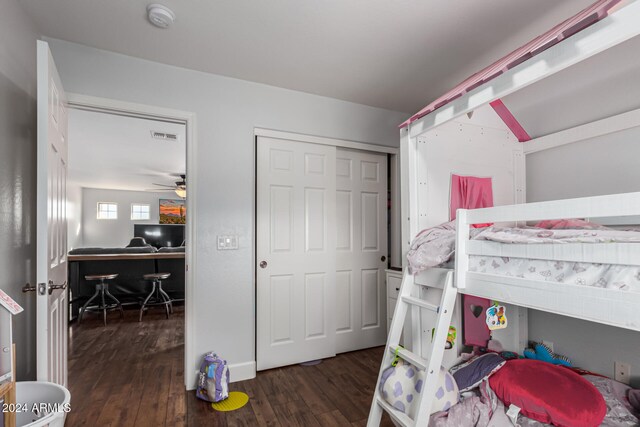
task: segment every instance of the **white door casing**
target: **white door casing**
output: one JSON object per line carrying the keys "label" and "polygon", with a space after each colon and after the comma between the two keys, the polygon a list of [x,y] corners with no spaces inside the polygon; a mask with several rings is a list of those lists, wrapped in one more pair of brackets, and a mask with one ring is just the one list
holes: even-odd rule
{"label": "white door casing", "polygon": [[336,285],[336,349],[337,353],[384,345],[387,337],[385,271],[387,264],[387,215],[387,155],[347,149],[338,148],[336,156],[336,256],[337,260]]}
{"label": "white door casing", "polygon": [[257,369],[261,370],[328,357],[335,356],[335,276],[336,272],[335,195],[336,171],[335,166],[336,148],[332,146],[281,140],[273,138],[257,137],[256,261],[257,349]]}
{"label": "white door casing", "polygon": [[67,114],[65,94],[47,43],[42,41],[37,41],[37,228],[36,237],[37,253],[36,258],[37,300],[36,309],[37,349],[37,380],[50,381],[66,386],[67,382],[67,349],[68,345],[67,324],[68,303],[64,286],[67,280],[67,222],[66,211],[67,147]]}

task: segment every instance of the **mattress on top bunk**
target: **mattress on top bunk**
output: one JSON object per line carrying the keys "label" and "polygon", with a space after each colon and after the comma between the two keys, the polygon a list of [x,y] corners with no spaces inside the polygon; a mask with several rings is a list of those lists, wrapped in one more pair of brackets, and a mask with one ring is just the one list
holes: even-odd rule
{"label": "mattress on top bunk", "polygon": [[640,292],[640,267],[614,264],[590,263],[536,259],[477,255],[471,255],[469,259],[469,272],[475,272],[542,281],[573,284],[578,285],[635,292]]}
{"label": "mattress on top bunk", "polygon": [[[472,245],[478,253],[470,256],[469,271],[561,283],[566,283],[635,292],[640,292],[640,266],[622,264],[617,254],[622,253],[628,256],[620,259],[629,259],[631,254],[640,253],[640,246],[631,245],[638,251],[620,251],[618,246],[612,247],[611,256],[605,257],[614,259],[617,263],[587,262],[573,262],[552,257],[545,259],[529,258],[526,254],[546,251],[525,250],[528,246],[534,249],[543,249],[557,247],[586,252],[584,245],[591,245],[640,243],[640,232],[636,230],[622,230],[609,228],[581,220],[561,220],[557,221],[543,221],[535,227],[523,227],[519,228],[494,226],[471,230]],[[416,236],[408,253],[409,269],[414,274],[429,268],[443,265],[453,259],[455,244],[455,222],[451,221],[423,231]],[[518,256],[509,256],[514,251]],[[492,249],[485,252],[482,248]]]}

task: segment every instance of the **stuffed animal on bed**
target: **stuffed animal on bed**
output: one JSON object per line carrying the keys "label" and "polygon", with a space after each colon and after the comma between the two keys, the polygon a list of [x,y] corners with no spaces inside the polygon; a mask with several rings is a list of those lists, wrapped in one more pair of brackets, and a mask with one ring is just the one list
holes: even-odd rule
{"label": "stuffed animal on bed", "polygon": [[[399,411],[414,419],[418,404],[414,404],[422,391],[424,379],[424,371],[420,371],[412,365],[400,359],[397,365],[389,367],[383,372],[379,386],[380,393],[387,402]],[[446,411],[452,406],[458,403],[459,397],[458,387],[455,380],[451,374],[441,367],[440,374],[438,380],[438,385],[431,409],[430,414],[440,411]]]}

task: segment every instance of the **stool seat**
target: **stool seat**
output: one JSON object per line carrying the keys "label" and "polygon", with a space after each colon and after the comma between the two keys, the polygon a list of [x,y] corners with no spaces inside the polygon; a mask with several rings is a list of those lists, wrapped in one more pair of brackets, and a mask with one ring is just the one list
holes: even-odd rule
{"label": "stool seat", "polygon": [[99,280],[109,280],[114,279],[118,277],[118,274],[99,274],[97,275],[87,275],[86,274],[85,279],[90,281]]}
{"label": "stool seat", "polygon": [[[78,319],[78,324],[80,324],[86,311],[102,311],[104,326],[107,324],[107,310],[117,309],[119,310],[122,318],[124,318],[124,312],[121,303],[109,292],[107,280],[111,280],[116,278],[119,274],[97,274],[95,275],[85,275],[85,279],[89,281],[99,281],[95,285],[95,292],[91,298],[81,307]],[[89,306],[90,303],[97,298],[99,298],[96,306]],[[112,303],[108,304],[106,301],[105,297],[111,299]]]}
{"label": "stool seat", "polygon": [[139,315],[139,321],[141,323],[144,312],[151,306],[156,306],[160,305],[164,306],[167,320],[169,318],[169,314],[173,312],[173,308],[171,299],[162,288],[162,280],[166,279],[172,275],[169,273],[151,273],[143,275],[143,279],[150,282],[152,287],[149,293],[141,304]]}
{"label": "stool seat", "polygon": [[170,277],[171,273],[153,273],[151,274],[147,274],[143,275],[143,279],[146,280],[162,280],[166,279]]}

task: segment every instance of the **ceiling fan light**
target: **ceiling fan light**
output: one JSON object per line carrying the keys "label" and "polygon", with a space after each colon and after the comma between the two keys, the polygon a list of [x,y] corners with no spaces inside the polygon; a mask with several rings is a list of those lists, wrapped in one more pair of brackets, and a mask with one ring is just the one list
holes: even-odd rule
{"label": "ceiling fan light", "polygon": [[186,189],[182,188],[176,188],[175,191],[176,195],[177,195],[182,198],[186,198]]}

